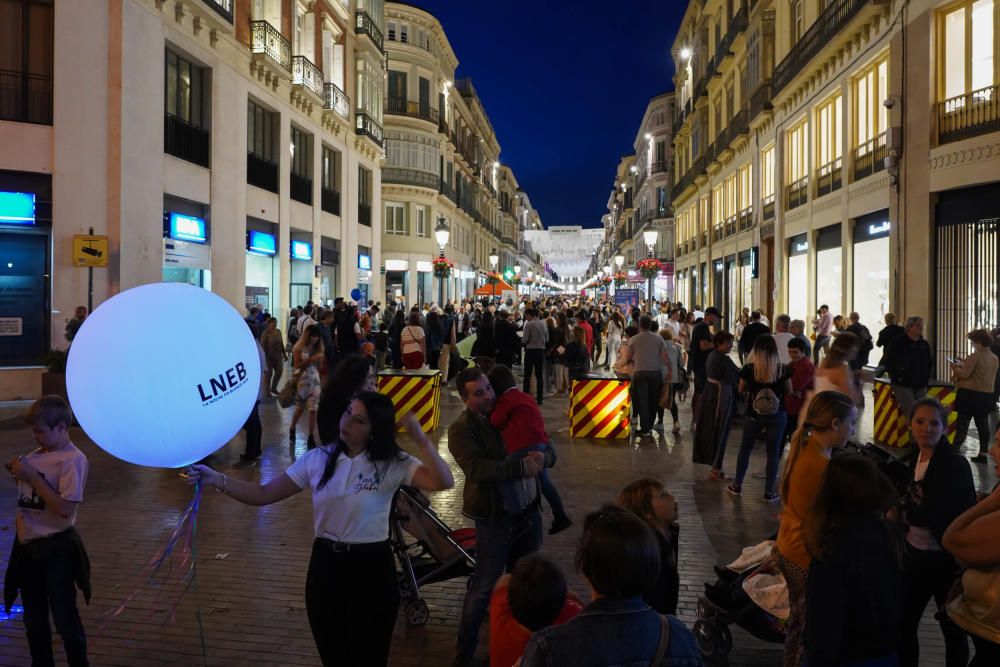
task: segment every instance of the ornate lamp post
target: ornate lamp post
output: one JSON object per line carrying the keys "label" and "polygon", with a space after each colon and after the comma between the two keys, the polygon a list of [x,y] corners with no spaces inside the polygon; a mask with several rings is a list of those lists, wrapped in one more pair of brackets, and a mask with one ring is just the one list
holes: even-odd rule
{"label": "ornate lamp post", "polygon": [[[439,216],[435,230],[435,237],[440,249],[439,255],[439,259],[445,259],[444,251],[450,236],[450,232],[446,220]],[[445,281],[451,273],[449,271],[447,277],[442,269],[438,274],[439,286],[439,296],[438,304],[442,311],[444,307],[445,291]]]}
{"label": "ornate lamp post", "polygon": [[520,297],[520,277],[522,268],[519,264],[514,266],[514,270],[517,288],[518,297]]}
{"label": "ornate lamp post", "polygon": [[[499,259],[498,251],[494,248],[489,256],[490,266],[491,264],[491,270],[495,273],[497,270]],[[496,282],[492,283],[492,297],[495,302]]]}
{"label": "ornate lamp post", "polygon": [[[654,250],[658,236],[658,231],[654,229],[648,229],[643,232],[644,240],[647,246],[647,257],[651,259],[654,258]],[[647,297],[650,314],[652,314],[652,308],[654,301],[654,278],[651,274],[648,279],[648,290]]]}

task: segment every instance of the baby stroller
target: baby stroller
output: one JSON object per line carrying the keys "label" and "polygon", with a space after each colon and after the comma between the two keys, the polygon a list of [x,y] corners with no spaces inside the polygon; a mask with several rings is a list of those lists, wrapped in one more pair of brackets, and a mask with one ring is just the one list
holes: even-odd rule
{"label": "baby stroller", "polygon": [[[780,618],[782,603],[778,601],[783,593],[784,616],[787,617],[787,590],[774,562],[770,557],[771,541],[745,549],[741,560],[747,557],[747,552],[756,551],[753,560],[763,560],[740,572],[738,566],[740,560],[727,567],[715,566],[718,581],[704,584],[705,592],[698,602],[698,619],[692,629],[700,651],[706,660],[717,660],[725,657],[732,650],[733,642],[730,625],[736,624],[757,638],[770,643],[785,643],[784,621]],[[760,577],[759,581],[767,585],[759,587],[750,586],[755,592],[753,598],[745,589],[744,583],[755,577]],[[769,598],[767,607],[780,615],[775,615],[758,605],[764,599],[756,593],[757,588],[767,592]]]}
{"label": "baby stroller", "polygon": [[423,626],[429,619],[428,604],[421,598],[420,590],[422,586],[472,574],[475,566],[475,529],[465,528],[453,531],[437,515],[431,507],[429,499],[417,489],[402,485],[395,494],[390,520],[390,543],[401,569],[398,575],[400,595],[405,600],[404,613],[410,626]]}

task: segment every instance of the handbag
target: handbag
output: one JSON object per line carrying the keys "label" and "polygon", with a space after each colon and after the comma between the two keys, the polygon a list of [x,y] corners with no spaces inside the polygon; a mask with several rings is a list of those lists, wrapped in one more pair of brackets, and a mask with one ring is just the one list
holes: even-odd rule
{"label": "handbag", "polygon": [[671,383],[664,383],[661,390],[658,401],[658,407],[665,410],[670,409],[673,403],[673,387]]}
{"label": "handbag", "polygon": [[301,372],[296,370],[292,375],[291,379],[284,385],[279,393],[277,400],[280,407],[285,408],[291,407],[295,403],[297,395],[299,380]]}

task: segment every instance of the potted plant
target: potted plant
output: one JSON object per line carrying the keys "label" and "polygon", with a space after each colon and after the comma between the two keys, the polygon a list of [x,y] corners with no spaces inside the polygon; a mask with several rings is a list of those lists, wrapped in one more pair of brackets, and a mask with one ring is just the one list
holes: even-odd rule
{"label": "potted plant", "polygon": [[629,275],[623,271],[619,271],[614,274],[613,279],[616,287],[619,288],[623,286],[627,281]]}
{"label": "potted plant", "polygon": [[42,374],[42,395],[55,394],[61,396],[68,401],[68,396],[66,388],[66,366],[68,354],[67,351],[58,349],[50,349],[43,358],[43,364],[48,370]]}
{"label": "potted plant", "polygon": [[654,258],[647,258],[637,262],[637,268],[642,276],[647,279],[655,277],[661,273],[664,267],[660,261]]}
{"label": "potted plant", "polygon": [[454,266],[451,260],[443,256],[441,256],[434,259],[432,262],[434,276],[440,279],[446,279],[450,277]]}

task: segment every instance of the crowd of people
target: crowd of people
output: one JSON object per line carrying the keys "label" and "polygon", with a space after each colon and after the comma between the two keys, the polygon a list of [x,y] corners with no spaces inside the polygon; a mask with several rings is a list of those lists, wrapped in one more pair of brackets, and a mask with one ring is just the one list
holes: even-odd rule
{"label": "crowd of people", "polygon": [[[1000,472],[1000,432],[991,427],[998,399],[996,336],[980,329],[969,334],[974,354],[951,360],[959,424],[954,444],[947,438],[948,409],[925,395],[934,361],[917,316],[896,327],[893,316],[875,341],[854,312],[839,324],[824,305],[807,337],[803,322],[779,314],[772,326],[760,312],[749,313],[729,331],[719,309],[669,305],[621,308],[608,303],[550,299],[539,302],[446,304],[443,308],[358,307],[339,300],[330,309],[310,304],[294,311],[283,333],[272,316],[253,307],[246,317],[263,361],[259,399],[287,394],[293,444],[300,417],[308,419],[307,452],[266,484],[238,479],[202,464],[185,470],[189,483],[204,483],[246,505],[263,506],[311,490],[315,538],[306,578],[307,616],[323,665],[386,665],[400,599],[395,560],[388,539],[393,496],[402,484],[433,492],[453,487],[456,477],[412,415],[398,416],[390,398],[374,391],[379,368],[434,368],[450,378],[465,408],[448,427],[448,447],[464,478],[462,513],[476,525],[476,562],[462,606],[453,665],[473,665],[482,623],[489,617],[491,665],[702,665],[692,632],[677,618],[680,559],[701,556],[683,552],[670,480],[644,478],[627,483],[618,495],[582,518],[574,566],[590,590],[589,603],[568,590],[565,573],[542,553],[541,499],[553,509],[549,535],[570,529],[574,520],[547,472],[558,460],[539,407],[546,398],[568,395],[569,381],[600,369],[629,380],[639,438],[664,428],[667,413],[680,433],[677,406],[691,391],[693,459],[734,496],[743,495],[757,441],[764,441],[763,499],[784,504],[772,556],[789,592],[783,664],[790,666],[917,667],[920,649],[917,628],[932,598],[945,644],[947,667],[1000,665],[1000,488],[977,498],[971,465],[960,449],[971,421],[979,431],[978,465],[988,451]],[[86,664],[86,642],[76,605],[76,586],[89,596],[89,561],[73,524],[87,478],[87,459],[68,439],[73,416],[64,400],[49,396],[36,403],[27,416],[39,448],[6,466],[18,482],[17,536],[4,591],[8,606],[20,592],[31,653],[38,664],[52,664],[50,609],[72,665]],[[868,372],[887,375],[915,446],[905,479],[890,478],[871,455],[849,446],[864,400],[861,381]],[[256,405],[247,424],[247,449],[240,462],[252,465],[260,455],[260,426]],[[735,474],[726,473],[726,442],[735,419],[743,421]],[[394,426],[401,421],[409,433],[415,456],[398,445]],[[886,350],[875,368],[857,360],[877,345]],[[470,335],[476,337],[465,356],[457,350]],[[292,378],[281,384],[286,362],[292,363]],[[521,389],[512,368],[523,367]]]}

